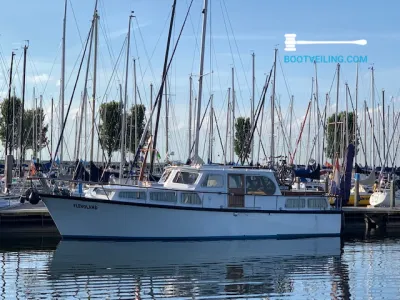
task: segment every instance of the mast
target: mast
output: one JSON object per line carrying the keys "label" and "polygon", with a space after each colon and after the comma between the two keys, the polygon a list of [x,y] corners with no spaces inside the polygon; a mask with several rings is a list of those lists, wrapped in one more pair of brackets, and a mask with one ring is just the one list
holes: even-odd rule
{"label": "mast", "polygon": [[6,135],[5,154],[6,157],[9,153],[11,156],[12,152],[12,144],[11,140],[9,136],[9,128],[11,121],[11,111],[10,113],[11,107],[11,100],[12,79],[13,67],[13,63],[15,54],[16,53],[12,52],[11,61],[10,73],[9,82],[8,99],[7,116]]}
{"label": "mast", "polygon": [[274,76],[272,92],[271,107],[271,142],[270,149],[271,159],[274,163],[274,158],[275,154],[274,152],[275,148],[274,133],[274,125],[275,105],[275,98],[276,78],[276,68],[277,50],[279,49],[275,48],[274,53]]}
{"label": "mast", "polygon": [[[151,154],[150,167],[149,174],[152,175],[154,166],[155,155],[157,151],[157,139],[159,123],[162,103],[162,97],[163,93],[162,93],[166,78],[167,74],[167,63],[169,55],[169,51],[171,39],[172,32],[174,21],[176,5],[176,0],[174,0],[172,8],[172,12],[170,22],[167,44],[164,60],[164,64],[163,69],[161,85],[157,97],[156,102],[158,105],[157,110],[156,123],[153,142],[153,147],[152,145],[153,150]],[[144,139],[145,135],[142,135],[140,144],[142,144]],[[151,115],[152,117],[153,111]]]}
{"label": "mast", "polygon": [[210,125],[209,142],[209,162],[212,163],[213,159],[213,113],[214,115],[213,106],[213,93],[211,96],[210,105],[211,103],[210,110],[210,121],[209,119]]}
{"label": "mast", "polygon": [[[135,112],[135,135],[134,146],[134,150],[135,152],[138,146],[138,116],[137,91],[137,86],[136,63],[136,59],[133,60],[134,74],[134,94]],[[132,121],[132,118],[131,119]]]}
{"label": "mast", "polygon": [[365,155],[365,166],[367,166],[367,134],[367,108],[366,101],[364,101],[364,139]]}
{"label": "mast", "polygon": [[[95,107],[96,97],[97,75],[97,59],[98,37],[98,16],[97,9],[95,10],[94,19],[94,68],[93,85],[92,102],[93,100],[92,115],[91,134],[90,155],[90,161],[91,165],[93,163],[94,143],[95,120]],[[92,170],[92,168],[89,169]]]}
{"label": "mast", "polygon": [[188,149],[189,153],[188,154],[188,158],[192,157],[191,156],[192,137],[192,129],[191,131],[192,123],[192,76],[190,76],[189,79],[189,85],[190,89],[189,96],[189,111],[188,130],[188,135],[189,145]]}
{"label": "mast", "polygon": [[228,100],[227,115],[227,119],[226,117],[227,122],[226,131],[224,150],[224,163],[226,166],[227,162],[227,155],[228,143],[228,139],[230,124],[230,109],[231,111],[230,104],[230,88],[228,88]]}
{"label": "mast", "polygon": [[235,95],[234,76],[234,68],[232,68],[232,103],[231,101],[232,107],[232,112],[231,137],[231,158],[230,160],[232,164],[234,161],[234,148],[235,130],[235,104],[236,100]]}
{"label": "mast", "polygon": [[36,115],[35,108],[35,96],[36,98],[35,91],[35,87],[33,87],[33,103],[32,101],[33,113],[32,120],[33,122],[32,137],[32,156],[35,156],[35,138],[35,113]]}
{"label": "mast", "polygon": [[317,152],[316,150],[317,161],[319,164],[320,160],[320,136],[318,128],[319,126],[319,96],[318,83],[318,79],[317,64],[314,60],[315,76],[315,107],[314,112],[315,110],[315,133],[317,137],[317,142],[316,140],[317,146]]}
{"label": "mast", "polygon": [[348,84],[346,81],[345,85],[346,95],[346,106],[345,123],[345,128],[344,126],[345,134],[345,138],[346,144],[344,148],[345,150],[348,147],[349,143],[349,136],[348,119],[348,97],[349,91]]}
{"label": "mast", "polygon": [[165,128],[166,150],[166,157],[168,161],[169,159],[169,140],[168,136],[169,130],[169,121],[168,117],[169,113],[169,100],[167,92],[168,80],[168,76],[166,76],[165,89],[165,100],[166,104],[165,107],[165,116],[166,124]]}
{"label": "mast", "polygon": [[22,96],[22,100],[20,112],[19,131],[19,141],[20,157],[19,172],[21,179],[23,176],[23,171],[22,173],[23,167],[24,154],[23,145],[23,132],[24,128],[23,124],[24,116],[25,96],[26,82],[26,60],[28,45],[24,45],[24,54],[23,69]]}
{"label": "mast", "polygon": [[197,102],[196,126],[195,139],[194,157],[196,161],[197,160],[199,156],[198,154],[199,150],[199,136],[200,126],[201,112],[202,90],[203,82],[204,60],[205,46],[206,36],[207,14],[208,0],[204,0],[204,7],[202,12],[203,14],[202,36],[201,43],[200,66],[199,73],[199,86]]}
{"label": "mast", "polygon": [[[383,88],[382,91],[382,112],[383,118],[382,118],[383,136],[383,156],[386,157],[386,140],[385,123],[385,92]],[[381,166],[384,168],[387,166]],[[386,159],[383,160],[386,161]]]}
{"label": "mast", "polygon": [[119,179],[121,180],[122,178],[123,173],[123,169],[125,165],[125,144],[126,122],[126,117],[127,93],[128,80],[129,64],[129,57],[130,41],[131,21],[133,16],[131,11],[131,15],[129,17],[128,29],[127,44],[126,60],[125,87],[125,92],[124,103],[122,109],[122,124],[121,129],[122,127],[121,138],[121,155]]}
{"label": "mast", "polygon": [[355,113],[353,116],[353,121],[355,125],[354,138],[355,151],[355,155],[354,160],[355,158],[355,164],[357,164],[357,155],[358,137],[358,76],[359,66],[357,62],[356,69],[356,78],[355,105]]}
{"label": "mast", "polygon": [[[154,110],[153,109],[153,85],[151,82],[150,87],[150,111]],[[150,121],[149,128],[150,136],[152,133],[152,120],[151,116],[149,121]]]}
{"label": "mast", "polygon": [[40,100],[38,118],[39,116],[39,133],[38,131],[39,137],[39,145],[38,149],[39,153],[39,159],[40,163],[42,161],[42,157],[41,153],[43,140],[42,139],[42,122],[43,108],[42,104],[43,100],[43,96],[41,94],[39,97]]}
{"label": "mast", "polygon": [[[64,118],[64,102],[65,80],[65,51],[66,43],[65,45],[66,31],[66,27],[67,5],[67,0],[65,0],[64,7],[63,31],[62,44],[62,49],[61,70],[60,91],[60,128],[64,127],[63,126]],[[60,136],[61,140],[60,155],[60,163],[61,165],[63,161],[64,137]]]}
{"label": "mast", "polygon": [[289,128],[289,151],[291,155],[293,149],[292,148],[292,129],[293,113],[293,109],[294,97],[292,94],[291,98],[290,107],[290,111]]}
{"label": "mast", "polygon": [[[255,55],[253,51],[252,56],[252,92],[251,111],[251,126],[253,126],[254,122],[255,122],[254,117],[255,97]],[[251,142],[251,161],[253,164],[254,158],[254,137]]]}
{"label": "mast", "polygon": [[338,150],[337,143],[338,125],[338,113],[339,97],[339,93],[340,85],[339,87],[340,81],[340,65],[338,62],[337,67],[337,84],[336,103],[335,119],[334,132],[334,152],[332,156],[332,165],[334,165],[334,159]]}
{"label": "mast", "polygon": [[52,160],[53,148],[53,116],[54,104],[54,100],[55,99],[51,98],[51,112],[50,129],[50,157]]}
{"label": "mast", "polygon": [[[89,45],[88,57],[85,76],[82,101],[80,116],[80,121],[78,133],[78,137],[77,139],[78,141],[76,149],[76,161],[79,161],[79,157],[81,141],[82,131],[83,122],[85,122],[85,145],[86,143],[86,115],[87,87],[87,83],[89,75],[90,65],[91,56],[93,40],[93,30],[91,30],[91,35]],[[94,24],[95,20],[93,17],[92,24],[92,29],[95,25]]]}
{"label": "mast", "polygon": [[374,69],[372,65],[371,70],[371,99],[372,117],[372,125],[371,136],[372,152],[372,165],[375,169],[375,148],[373,142],[374,134],[375,130],[375,109],[374,90]]}

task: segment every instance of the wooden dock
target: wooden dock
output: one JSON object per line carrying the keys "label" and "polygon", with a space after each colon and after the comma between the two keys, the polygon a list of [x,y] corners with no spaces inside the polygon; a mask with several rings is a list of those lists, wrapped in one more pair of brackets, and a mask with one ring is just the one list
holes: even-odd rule
{"label": "wooden dock", "polygon": [[[16,207],[6,208],[0,209],[0,235],[7,233],[51,233],[58,234],[58,231],[48,211],[42,201],[37,205],[32,205],[28,203],[22,204]],[[343,225],[342,229],[343,233],[355,231],[365,231],[378,229],[385,231],[400,231],[400,207],[389,208],[355,207],[343,207]]]}
{"label": "wooden dock", "polygon": [[41,202],[37,205],[32,205],[28,203],[22,204],[21,205],[8,208],[2,208],[0,211],[0,234],[3,235],[6,233],[54,233],[58,234],[58,231],[48,211],[43,202]]}

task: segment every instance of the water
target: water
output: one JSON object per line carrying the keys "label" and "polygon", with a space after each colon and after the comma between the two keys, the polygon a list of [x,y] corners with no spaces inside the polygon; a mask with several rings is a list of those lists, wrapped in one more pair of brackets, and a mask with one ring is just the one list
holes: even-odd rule
{"label": "water", "polygon": [[97,242],[61,241],[57,238],[30,238],[0,239],[0,299],[159,299],[163,298],[178,299],[356,299],[400,299],[400,238],[371,238],[367,239],[351,238],[329,238],[290,240],[192,242]]}

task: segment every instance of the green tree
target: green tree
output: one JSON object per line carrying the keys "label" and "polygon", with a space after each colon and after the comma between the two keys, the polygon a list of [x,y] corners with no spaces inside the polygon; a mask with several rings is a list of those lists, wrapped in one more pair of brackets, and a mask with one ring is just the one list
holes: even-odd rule
{"label": "green tree", "polygon": [[[26,110],[24,111],[23,132],[23,146],[24,154],[27,149],[39,151],[45,147],[47,143],[47,137],[48,125],[44,124],[45,115],[43,109],[37,108],[36,110],[32,109]],[[6,126],[8,113],[10,113],[9,135],[8,137],[12,144],[12,149],[16,149],[19,148],[20,139],[19,130],[22,104],[21,99],[12,96],[10,102],[9,99],[5,99],[1,104],[0,133],[0,137],[4,147],[6,140]],[[36,126],[36,130],[34,133],[34,119]],[[38,135],[34,140],[34,134]],[[39,138],[41,134],[42,139]]]}
{"label": "green tree", "polygon": [[[27,149],[33,150],[33,155],[36,156],[37,152],[45,148],[48,143],[47,135],[48,129],[48,124],[44,124],[45,116],[43,109],[38,108],[36,109],[31,109],[25,110],[24,115],[24,119],[23,142],[24,154]],[[34,129],[36,126],[36,132]]]}
{"label": "green tree", "polygon": [[[346,136],[348,136],[349,143],[355,144],[357,152],[358,140],[356,145],[355,140],[354,129],[355,131],[354,122],[354,112],[348,112],[348,118],[347,122],[348,126],[348,132],[345,131],[346,119],[346,111],[341,111],[343,112],[338,113],[337,122],[338,122],[337,127],[336,137],[337,145],[337,150],[339,153],[346,153],[347,146],[345,142],[346,140]],[[334,144],[335,134],[335,114],[332,114],[327,120],[327,129],[325,132],[326,143],[325,152],[327,157],[331,159],[335,157],[335,148]]]}
{"label": "green tree", "polygon": [[[250,124],[250,118],[248,118],[240,117],[236,119],[235,126],[235,131],[234,150],[236,154],[237,155],[238,155],[240,159],[242,164],[243,164],[246,159],[248,159],[249,155],[249,149],[246,149],[246,144],[251,127]],[[244,152],[244,151],[247,151],[246,156]]]}
{"label": "green tree", "polygon": [[116,101],[112,101],[110,102],[101,104],[100,108],[100,112],[101,124],[99,128],[100,134],[100,142],[103,148],[106,152],[110,160],[113,151],[117,151],[120,147],[121,126],[122,116],[120,103]]}
{"label": "green tree", "polygon": [[127,129],[126,134],[127,132],[126,150],[131,152],[134,153],[136,152],[135,145],[135,122],[136,110],[137,112],[137,118],[138,132],[137,134],[138,140],[137,142],[138,144],[144,131],[145,123],[145,112],[146,108],[143,104],[139,104],[137,105],[133,105],[131,108],[129,113],[127,117]]}

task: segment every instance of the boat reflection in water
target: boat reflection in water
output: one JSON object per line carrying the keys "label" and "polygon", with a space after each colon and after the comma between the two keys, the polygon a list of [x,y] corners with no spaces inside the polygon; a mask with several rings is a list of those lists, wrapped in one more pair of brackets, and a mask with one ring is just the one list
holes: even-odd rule
{"label": "boat reflection in water", "polygon": [[49,266],[51,279],[64,282],[66,279],[70,285],[75,285],[77,292],[85,290],[92,295],[99,292],[99,281],[101,281],[103,297],[118,297],[124,289],[124,294],[142,298],[177,297],[204,297],[228,295],[245,295],[249,297],[264,295],[293,293],[295,276],[317,275],[336,276],[332,270],[340,257],[341,251],[341,242],[339,237],[287,240],[245,240],[223,241],[171,242],[126,242],[61,240]]}

